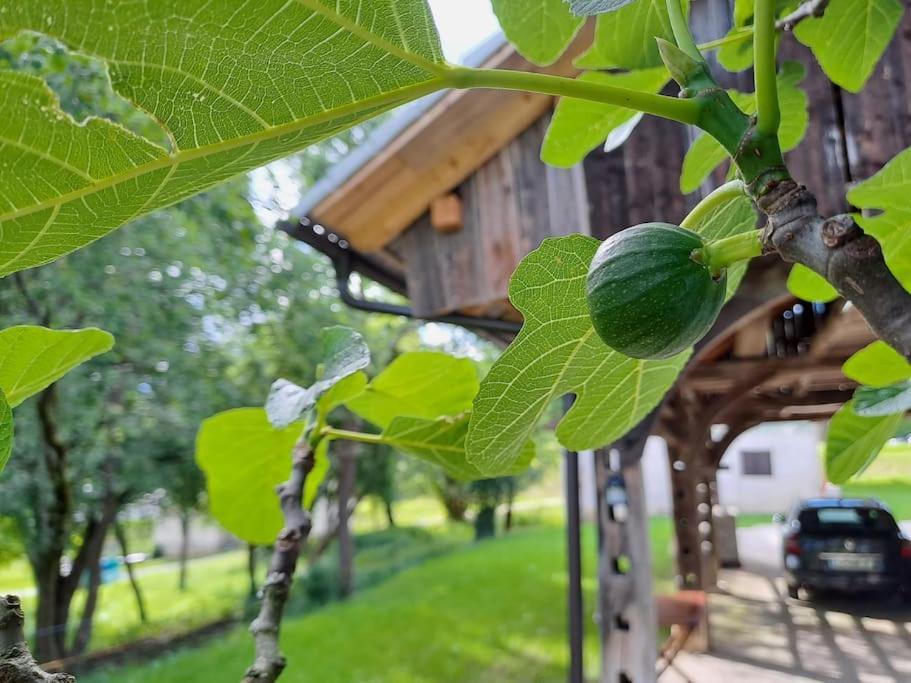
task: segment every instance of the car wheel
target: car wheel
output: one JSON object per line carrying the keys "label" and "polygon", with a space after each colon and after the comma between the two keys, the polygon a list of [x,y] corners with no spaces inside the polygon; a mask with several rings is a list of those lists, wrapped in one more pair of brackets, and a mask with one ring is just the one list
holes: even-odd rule
{"label": "car wheel", "polygon": [[799,586],[796,584],[787,584],[787,591],[789,598],[796,600],[800,600],[799,591]]}

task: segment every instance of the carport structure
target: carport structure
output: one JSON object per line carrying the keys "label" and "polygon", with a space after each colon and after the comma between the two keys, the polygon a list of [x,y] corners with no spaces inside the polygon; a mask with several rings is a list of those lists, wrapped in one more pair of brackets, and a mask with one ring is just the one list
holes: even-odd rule
{"label": "carport structure", "polygon": [[[341,295],[349,306],[465,325],[503,343],[511,339],[522,321],[507,299],[508,280],[517,263],[546,237],[581,232],[603,239],[633,224],[656,220],[678,222],[711,187],[684,197],[679,190],[679,168],[694,133],[674,123],[646,118],[619,148],[593,151],[580,166],[564,170],[542,165],[538,155],[555,101],[533,94],[459,91],[431,97],[399,111],[306,195],[285,230],[326,254],[335,262]],[[708,590],[714,586],[718,563],[712,520],[717,495],[716,474],[723,455],[737,434],[764,421],[828,419],[851,395],[855,385],[841,373],[842,363],[874,337],[856,311],[839,303],[826,306],[794,299],[786,290],[787,265],[775,259],[758,259],[752,265],[737,296],[727,306],[664,404],[623,440],[597,455],[600,555],[600,596],[597,614],[603,637],[603,682],[655,680],[655,608],[651,588],[646,519],[638,461],[648,434],[659,434],[668,441],[672,476],[680,588]],[[808,74],[803,84],[810,100],[810,125],[805,144],[789,160],[794,176],[813,186],[825,216],[846,210],[845,189],[853,182],[870,176],[897,152],[911,145],[911,100],[904,85],[911,82],[911,17],[906,13],[904,26],[863,94],[853,96],[832,85],[819,71],[807,50],[785,35],[780,55],[806,64]],[[692,5],[692,22],[699,41],[725,34],[730,13],[728,0],[695,0]],[[407,307],[362,300],[349,289],[348,279],[355,271],[408,297]],[[499,38],[478,49],[473,65],[541,71],[524,61]],[[625,478],[630,514],[621,520],[606,502],[606,488],[619,472]],[[570,626],[577,649],[582,614],[577,585],[570,592]],[[572,51],[546,72],[573,76]],[[570,528],[570,566],[578,561],[578,529]],[[739,74],[724,84],[750,91],[752,79]],[[571,680],[579,680],[581,661],[576,661]],[[723,183],[723,174],[716,173],[711,186]]]}

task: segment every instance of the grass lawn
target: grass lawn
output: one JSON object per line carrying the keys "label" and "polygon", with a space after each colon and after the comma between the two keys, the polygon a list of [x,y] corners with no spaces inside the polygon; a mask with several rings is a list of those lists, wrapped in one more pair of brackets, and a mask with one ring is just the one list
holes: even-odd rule
{"label": "grass lawn", "polygon": [[[178,564],[171,562],[155,562],[139,567],[138,576],[148,615],[146,624],[140,621],[133,594],[124,572],[120,580],[101,587],[90,649],[99,649],[146,637],[182,633],[224,617],[242,615],[249,590],[246,549],[190,561],[188,573],[188,589],[183,592],[178,591]],[[469,527],[441,525],[432,529],[406,529],[358,535],[355,574],[358,586],[374,584],[393,573],[427,558],[448,552],[467,543],[472,536]],[[32,617],[36,602],[30,570],[24,561],[17,561],[3,568],[0,578],[0,593],[16,592],[22,595],[28,625],[35,626]],[[80,590],[75,599],[71,628],[75,628],[84,596]],[[261,557],[258,564],[260,583],[266,574],[267,557]],[[318,566],[331,568],[335,557],[331,552]],[[296,606],[306,602],[301,598]]]}
{"label": "grass lawn", "polygon": [[870,497],[879,499],[888,505],[897,520],[911,520],[911,479],[901,480],[902,479],[874,481],[861,479],[860,481],[848,483],[842,487],[843,495],[854,497]]}
{"label": "grass lawn", "polygon": [[[340,683],[449,683],[460,680],[475,683],[549,683],[564,679],[567,664],[565,598],[567,579],[565,567],[565,538],[562,526],[551,524],[539,527],[524,527],[496,540],[465,545],[446,555],[405,570],[376,587],[362,591],[346,604],[335,604],[305,616],[287,619],[281,639],[290,663],[284,681]],[[236,680],[250,661],[252,649],[249,634],[241,627],[206,647],[180,652],[149,664],[81,676],[80,683],[195,683]],[[658,589],[670,590],[670,521],[658,518],[651,523]],[[596,589],[594,532],[590,526],[585,531],[584,585],[587,614],[593,609]],[[588,620],[587,657],[590,670],[597,668],[596,626]]]}

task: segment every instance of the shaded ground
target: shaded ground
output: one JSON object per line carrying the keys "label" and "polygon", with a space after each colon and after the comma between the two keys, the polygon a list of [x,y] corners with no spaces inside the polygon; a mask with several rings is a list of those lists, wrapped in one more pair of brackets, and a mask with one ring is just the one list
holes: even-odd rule
{"label": "shaded ground", "polygon": [[808,602],[787,599],[784,584],[780,577],[780,533],[772,525],[737,531],[744,569],[723,572],[721,592],[710,597],[713,650],[710,655],[682,655],[677,659],[678,671],[671,671],[661,678],[661,683],[727,683],[732,680],[741,683],[904,683],[911,680],[911,607],[902,604],[892,596],[829,597]]}

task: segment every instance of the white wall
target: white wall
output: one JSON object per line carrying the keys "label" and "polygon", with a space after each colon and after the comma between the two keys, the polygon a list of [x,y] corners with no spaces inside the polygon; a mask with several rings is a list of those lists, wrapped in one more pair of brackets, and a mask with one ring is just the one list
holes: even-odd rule
{"label": "white wall", "polygon": [[[825,480],[820,453],[823,426],[804,422],[793,422],[761,425],[741,435],[731,446],[722,461],[723,469],[718,472],[719,499],[722,505],[735,507],[742,513],[766,513],[785,512],[798,499],[822,495]],[[742,473],[742,455],[743,450],[767,450],[771,452],[772,476],[747,476]]]}
{"label": "white wall", "polygon": [[[825,481],[819,452],[822,435],[821,426],[805,422],[763,424],[746,432],[734,441],[722,461],[723,469],[718,472],[719,499],[722,505],[732,508],[737,512],[752,514],[770,514],[786,511],[798,499],[820,495]],[[649,437],[643,458],[643,471],[648,509],[651,515],[668,515],[672,513],[670,475],[666,444],[660,437]],[[593,461],[590,453],[582,453],[580,457],[581,501],[584,515],[593,518],[594,500],[594,476]],[[743,450],[769,451],[771,455],[772,476],[743,476],[741,454]]]}

